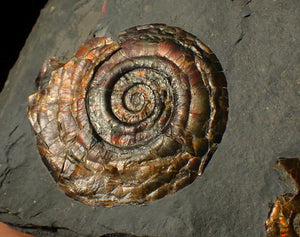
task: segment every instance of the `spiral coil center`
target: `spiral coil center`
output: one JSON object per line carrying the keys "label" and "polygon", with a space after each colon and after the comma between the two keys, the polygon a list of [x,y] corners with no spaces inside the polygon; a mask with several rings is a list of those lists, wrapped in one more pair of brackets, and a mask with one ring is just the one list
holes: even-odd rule
{"label": "spiral coil center", "polygon": [[164,80],[161,76],[152,70],[146,69],[137,69],[139,70],[134,70],[127,73],[118,80],[113,88],[110,104],[111,102],[112,111],[117,118],[121,121],[125,123],[132,124],[143,121],[153,113],[154,109],[157,104],[155,92],[152,83],[158,80]]}
{"label": "spiral coil center", "polygon": [[[142,93],[134,92],[135,93],[130,92],[127,94],[132,94],[129,96],[127,95],[125,98],[125,106],[130,110],[133,112],[138,112],[144,107],[145,103],[145,98],[143,94]],[[128,99],[129,98],[131,99]]]}
{"label": "spiral coil center", "polygon": [[[157,136],[168,124],[172,111],[172,88],[168,79],[168,75],[158,71],[145,65],[138,66],[141,59],[137,58],[133,68],[128,67],[127,62],[119,65],[115,68],[111,69],[113,72],[125,72],[120,74],[114,73],[113,78],[108,80],[103,74],[96,74],[88,94],[89,101],[88,102],[90,111],[89,115],[92,123],[96,131],[103,140],[112,145],[122,147],[138,146],[146,143]],[[119,57],[118,52],[111,58]],[[109,72],[106,76],[110,78]]]}

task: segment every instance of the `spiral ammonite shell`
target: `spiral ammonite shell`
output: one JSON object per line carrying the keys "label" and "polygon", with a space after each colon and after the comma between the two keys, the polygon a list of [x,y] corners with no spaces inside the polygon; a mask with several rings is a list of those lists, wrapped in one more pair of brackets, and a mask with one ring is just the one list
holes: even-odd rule
{"label": "spiral ammonite shell", "polygon": [[118,43],[109,38],[92,38],[81,46],[69,62],[63,64],[52,58],[45,63],[38,78],[39,90],[29,97],[28,116],[37,137],[38,147],[44,162],[51,171],[55,179],[68,195],[87,204],[94,205],[113,206],[123,204],[141,204],[147,201],[160,198],[189,184],[203,171],[220,142],[226,126],[228,109],[227,84],[221,65],[210,49],[194,36],[179,28],[160,24],[131,27],[120,34]]}

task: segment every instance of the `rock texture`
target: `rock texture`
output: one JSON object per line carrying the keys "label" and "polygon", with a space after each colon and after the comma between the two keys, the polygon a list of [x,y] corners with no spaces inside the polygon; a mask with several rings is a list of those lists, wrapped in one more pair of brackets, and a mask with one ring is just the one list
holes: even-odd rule
{"label": "rock texture", "polygon": [[[16,63],[0,96],[0,220],[36,236],[99,236],[109,233],[124,233],[141,236],[264,236],[264,222],[267,217],[270,202],[288,189],[272,166],[279,156],[294,157],[299,156],[300,119],[299,102],[299,14],[300,5],[295,1],[264,0],[260,1],[226,0],[205,1],[193,0],[184,3],[178,0],[145,1],[147,0],[108,1],[105,14],[102,14],[104,1],[90,0],[50,0],[43,11]],[[159,22],[180,27],[195,35],[212,49],[219,59],[224,69],[228,84],[229,100],[230,104],[229,119],[223,140],[203,176],[190,185],[178,192],[144,206],[126,206],[111,208],[98,207],[94,208],[72,200],[63,193],[52,178],[40,158],[36,145],[36,140],[26,116],[27,97],[35,91],[35,79],[44,60],[51,56],[67,61],[77,49],[96,29],[98,34],[115,35],[120,31],[134,25]]]}

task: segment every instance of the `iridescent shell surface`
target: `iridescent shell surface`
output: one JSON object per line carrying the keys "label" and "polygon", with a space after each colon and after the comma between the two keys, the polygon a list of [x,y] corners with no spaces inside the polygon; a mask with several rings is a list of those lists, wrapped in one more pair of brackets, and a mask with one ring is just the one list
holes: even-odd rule
{"label": "iridescent shell surface", "polygon": [[271,209],[269,213],[268,218],[265,223],[266,235],[268,237],[300,237],[300,158],[281,158],[278,162],[279,167],[283,168],[285,171],[293,180],[297,190],[296,194],[287,193],[277,198]]}
{"label": "iridescent shell surface", "polygon": [[38,91],[29,97],[28,116],[37,138],[38,148],[45,164],[50,170],[55,179],[68,195],[89,205],[101,205],[109,207],[124,204],[142,204],[147,201],[157,199],[174,192],[193,182],[195,178],[203,172],[222,138],[227,122],[228,107],[227,84],[221,65],[210,49],[194,36],[179,28],[160,24],[133,27],[120,33],[118,43],[110,38],[93,38],[84,43],[67,63],[60,63],[54,57],[45,62],[38,78]]}

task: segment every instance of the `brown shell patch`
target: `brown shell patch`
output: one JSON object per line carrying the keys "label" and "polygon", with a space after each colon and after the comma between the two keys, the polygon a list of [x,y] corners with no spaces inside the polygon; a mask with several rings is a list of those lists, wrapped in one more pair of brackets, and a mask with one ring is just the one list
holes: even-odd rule
{"label": "brown shell patch", "polygon": [[37,136],[38,147],[43,160],[56,180],[69,196],[90,205],[114,206],[124,204],[142,204],[147,201],[157,199],[174,192],[193,182],[197,176],[201,175],[216,149],[217,145],[221,140],[227,123],[228,106],[227,85],[221,65],[210,49],[194,36],[179,28],[160,24],[133,27],[120,33],[118,42],[108,38],[94,38],[84,43],[67,63],[60,63],[54,57],[44,63],[38,78],[38,91],[29,97],[28,116],[31,124]]}
{"label": "brown shell patch", "polygon": [[278,161],[278,166],[283,169],[283,171],[291,177],[295,185],[297,190],[296,194],[287,193],[277,198],[275,202],[272,206],[267,219],[265,223],[266,235],[268,237],[278,237],[276,236],[285,237],[296,237],[300,236],[300,158],[280,158]]}

